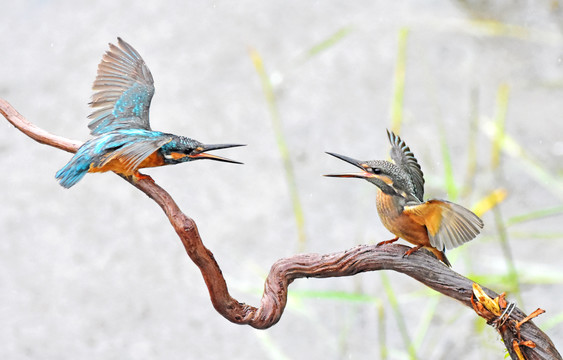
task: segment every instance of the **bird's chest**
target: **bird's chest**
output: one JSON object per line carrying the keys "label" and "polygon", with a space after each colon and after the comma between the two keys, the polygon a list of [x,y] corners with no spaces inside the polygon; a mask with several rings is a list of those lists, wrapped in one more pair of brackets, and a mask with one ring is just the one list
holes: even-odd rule
{"label": "bird's chest", "polygon": [[388,227],[388,224],[394,222],[401,217],[403,209],[403,205],[399,202],[397,197],[385,194],[385,193],[378,189],[377,194],[377,209],[380,217],[385,226]]}
{"label": "bird's chest", "polygon": [[138,167],[139,169],[142,168],[155,167],[167,165],[165,162],[164,158],[160,151],[157,150],[150,155],[145,159],[142,161]]}
{"label": "bird's chest", "polygon": [[410,242],[416,241],[417,243],[426,239],[428,239],[427,231],[425,227],[415,222],[407,215],[403,212],[404,206],[399,197],[388,195],[379,190],[377,191],[377,207],[378,213],[383,224],[390,232]]}

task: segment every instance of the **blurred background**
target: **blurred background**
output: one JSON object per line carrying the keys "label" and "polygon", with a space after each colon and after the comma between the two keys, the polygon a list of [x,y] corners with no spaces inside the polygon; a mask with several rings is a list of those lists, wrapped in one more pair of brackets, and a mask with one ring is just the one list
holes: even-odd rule
{"label": "blurred background", "polygon": [[[320,174],[353,170],[349,165],[323,153],[331,151],[362,159],[386,159],[389,149],[385,128],[396,130],[416,154],[426,176],[426,196],[453,200],[480,213],[485,223],[484,233],[471,243],[447,253],[454,270],[498,292],[507,291],[507,297],[528,313],[540,307],[548,312],[534,320],[563,351],[563,228],[563,4],[555,0],[523,1],[295,1],[111,1],[29,0],[3,3],[0,27],[0,95],[32,122],[51,133],[86,141],[91,87],[102,54],[119,35],[136,48],[151,69],[157,87],[150,114],[153,129],[184,135],[209,143],[245,143],[250,146],[222,151],[222,155],[245,162],[243,166],[208,161],[146,170],[197,223],[204,242],[219,262],[232,294],[237,300],[257,306],[269,268],[275,260],[303,252],[327,253],[386,240],[391,236],[379,222],[375,205],[376,188],[365,181],[325,178]],[[32,141],[2,119],[0,126],[0,195],[0,358],[7,359],[224,359],[368,359],[501,359],[506,352],[499,336],[470,310],[403,275],[391,272],[366,273],[351,278],[298,280],[291,285],[289,303],[279,324],[263,332],[228,322],[214,311],[200,274],[158,206],[114,174],[90,174],[69,191],[59,186],[53,175],[72,155]]]}

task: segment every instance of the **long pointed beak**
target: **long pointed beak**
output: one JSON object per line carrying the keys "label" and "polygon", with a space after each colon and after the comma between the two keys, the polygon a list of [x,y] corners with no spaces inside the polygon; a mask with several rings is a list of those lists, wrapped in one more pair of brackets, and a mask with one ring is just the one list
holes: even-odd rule
{"label": "long pointed beak", "polygon": [[362,179],[374,177],[376,176],[374,174],[367,171],[368,166],[365,162],[342,155],[329,152],[325,152],[328,154],[349,163],[363,170],[363,172],[357,173],[328,174],[323,176],[330,177],[338,177],[359,178],[364,178]]}
{"label": "long pointed beak", "polygon": [[244,163],[237,161],[222,157],[206,153],[206,151],[210,151],[215,150],[229,148],[243,146],[247,146],[243,144],[203,144],[196,149],[193,153],[187,156],[193,159],[207,159],[219,161],[240,164]]}

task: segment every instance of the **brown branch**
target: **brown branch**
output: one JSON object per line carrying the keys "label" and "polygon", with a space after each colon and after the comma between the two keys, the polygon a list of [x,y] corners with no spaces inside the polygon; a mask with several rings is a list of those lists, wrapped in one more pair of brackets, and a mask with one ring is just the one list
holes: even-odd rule
{"label": "brown branch", "polygon": [[[277,323],[281,317],[287,302],[288,285],[296,279],[313,277],[320,278],[349,276],[368,271],[385,270],[393,270],[407,275],[429,287],[472,308],[471,299],[473,282],[448,268],[429,255],[421,251],[414,253],[407,258],[403,258],[406,247],[401,245],[389,245],[380,247],[363,245],[341,252],[323,255],[319,254],[302,254],[279,260],[273,264],[265,283],[263,296],[258,308],[242,303],[231,297],[221,271],[211,251],[205,247],[199,235],[195,222],[181,211],[170,195],[150,179],[136,181],[124,178],[155,201],[163,210],[180,238],[190,258],[199,268],[207,286],[213,306],[223,316],[230,321],[239,324],[246,324],[259,329],[266,329]],[[525,346],[519,347],[527,359],[562,359],[549,337],[530,321],[522,323],[518,332],[516,324],[527,316],[516,307],[499,331],[512,358],[519,359],[512,342],[521,340],[532,341],[537,346],[533,349]],[[0,112],[17,128],[38,142],[71,152],[76,152],[81,143],[53,135],[31,124],[4,100],[0,98]],[[499,295],[488,289],[483,289],[492,299]]]}
{"label": "brown branch", "polygon": [[0,113],[15,127],[36,141],[40,143],[52,146],[68,152],[75,153],[82,144],[82,142],[68,139],[51,134],[29,122],[6,101],[0,98]]}

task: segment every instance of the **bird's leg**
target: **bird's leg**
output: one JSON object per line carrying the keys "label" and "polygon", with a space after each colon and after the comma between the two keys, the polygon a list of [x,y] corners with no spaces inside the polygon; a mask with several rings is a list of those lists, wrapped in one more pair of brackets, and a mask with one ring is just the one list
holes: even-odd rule
{"label": "bird's leg", "polygon": [[419,250],[424,245],[418,245],[412,248],[411,248],[404,253],[403,258],[407,257],[413,253]]}
{"label": "bird's leg", "polygon": [[390,244],[396,242],[399,238],[398,236],[390,240],[382,241],[376,244],[376,248],[377,247],[387,244]]}
{"label": "bird's leg", "polygon": [[154,181],[151,176],[143,174],[138,171],[135,171],[132,176],[133,181],[138,182],[136,181],[144,180],[148,180],[152,182],[154,182]]}

